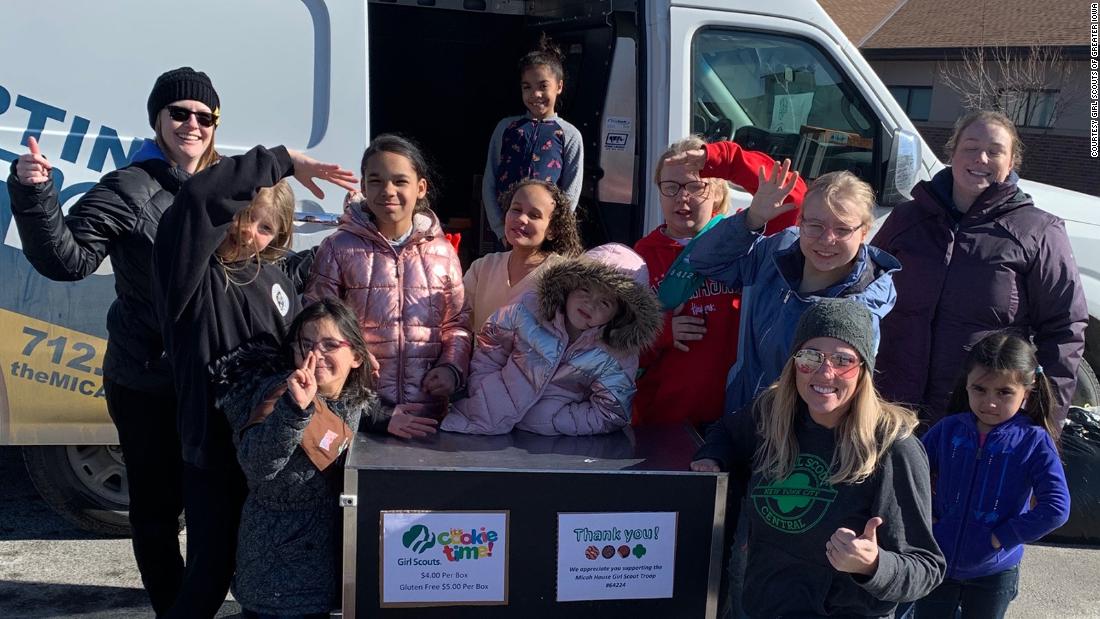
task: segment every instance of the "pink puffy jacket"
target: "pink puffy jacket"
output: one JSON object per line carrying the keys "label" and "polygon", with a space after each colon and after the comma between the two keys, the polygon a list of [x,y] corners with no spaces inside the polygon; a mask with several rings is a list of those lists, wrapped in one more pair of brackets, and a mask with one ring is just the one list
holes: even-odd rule
{"label": "pink puffy jacket", "polygon": [[[584,435],[611,432],[629,424],[639,351],[652,343],[662,326],[661,310],[649,285],[645,261],[628,247],[611,243],[589,251],[584,257],[558,262],[543,271],[534,289],[525,294],[519,302],[499,309],[488,319],[478,336],[478,345],[471,363],[468,398],[455,402],[440,426],[442,430],[474,434],[504,434],[515,428],[543,435]],[[589,329],[571,343],[565,327],[564,307],[569,293],[579,287],[602,287],[619,301],[620,313],[608,326]]]}
{"label": "pink puffy jacket", "polygon": [[318,249],[305,295],[307,304],[326,297],[336,297],[344,301],[357,313],[361,330],[369,350],[379,361],[381,375],[375,390],[388,404],[421,404],[437,416],[445,412],[445,404],[427,394],[420,386],[426,373],[435,366],[450,365],[457,371],[460,384],[467,375],[472,343],[469,313],[465,308],[461,265],[453,247],[444,237],[438,220],[430,210],[414,214],[412,235],[403,246],[395,248],[382,236],[360,204],[352,204],[346,209],[337,232],[324,240]]}

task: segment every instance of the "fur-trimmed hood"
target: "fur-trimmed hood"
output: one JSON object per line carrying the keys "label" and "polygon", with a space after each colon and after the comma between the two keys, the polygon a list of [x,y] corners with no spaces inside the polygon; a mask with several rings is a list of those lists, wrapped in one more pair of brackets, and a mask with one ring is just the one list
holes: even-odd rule
{"label": "fur-trimmed hood", "polygon": [[609,347],[622,352],[637,353],[651,345],[657,338],[663,323],[661,309],[648,281],[648,270],[642,257],[625,245],[612,243],[594,248],[578,258],[564,260],[545,269],[536,286],[540,314],[545,321],[552,322],[563,309],[569,292],[583,285],[597,285],[607,290],[619,301],[620,311],[627,314],[620,319],[618,314],[605,329],[601,338]]}

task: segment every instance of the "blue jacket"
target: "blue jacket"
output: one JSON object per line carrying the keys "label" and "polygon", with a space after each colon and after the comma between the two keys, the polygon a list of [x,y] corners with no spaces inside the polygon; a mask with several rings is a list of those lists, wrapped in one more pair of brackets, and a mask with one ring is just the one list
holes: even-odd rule
{"label": "blue jacket", "polygon": [[891,274],[902,267],[895,258],[884,251],[864,245],[859,249],[852,272],[843,280],[816,295],[798,294],[805,259],[800,249],[798,227],[791,227],[766,237],[749,230],[744,223],[747,212],[743,211],[722,221],[698,238],[686,259],[694,272],[743,290],[737,359],[727,378],[725,409],[727,413],[736,412],[748,406],[757,394],[777,379],[792,351],[795,330],[802,313],[818,299],[829,297],[850,297],[865,305],[871,311],[874,323],[874,346],[878,347],[879,321],[893,308],[896,298]]}
{"label": "blue jacket", "polygon": [[[967,412],[946,417],[930,429],[922,439],[927,452],[933,481],[933,531],[948,561],[946,578],[961,580],[990,575],[1009,569],[1021,561],[1024,543],[1035,541],[1065,523],[1069,516],[1070,499],[1063,468],[1053,441],[1049,434],[1024,414],[1019,414],[990,430],[983,448],[978,447],[979,434],[974,414]],[[992,547],[992,535],[996,535],[1002,546],[999,550]],[[1037,503],[1029,508],[1033,494]]]}

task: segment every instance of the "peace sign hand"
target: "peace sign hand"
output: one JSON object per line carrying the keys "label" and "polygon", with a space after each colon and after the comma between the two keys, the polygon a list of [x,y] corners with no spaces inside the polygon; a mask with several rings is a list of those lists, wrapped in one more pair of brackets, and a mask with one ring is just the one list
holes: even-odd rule
{"label": "peace sign hand", "polygon": [[287,385],[288,391],[300,409],[305,410],[313,400],[317,392],[317,385],[315,377],[315,371],[317,360],[316,352],[310,351],[299,368],[294,371],[287,379]]}
{"label": "peace sign hand", "polygon": [[17,160],[16,169],[16,175],[19,182],[24,185],[34,185],[50,181],[49,174],[53,167],[41,153],[37,140],[33,137],[28,137],[27,142],[29,153],[21,155]]}
{"label": "peace sign hand", "polygon": [[765,172],[764,165],[758,169],[758,177],[759,183],[746,215],[746,224],[749,229],[756,230],[765,226],[768,222],[782,214],[797,208],[796,204],[784,202],[796,186],[799,176],[798,171],[790,172],[791,163],[789,159],[784,159],[781,165],[774,166],[770,175]]}

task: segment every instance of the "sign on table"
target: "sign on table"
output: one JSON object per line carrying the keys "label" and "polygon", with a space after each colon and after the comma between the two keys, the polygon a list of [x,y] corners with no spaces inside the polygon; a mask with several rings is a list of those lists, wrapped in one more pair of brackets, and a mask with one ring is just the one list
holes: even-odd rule
{"label": "sign on table", "polygon": [[677,512],[623,512],[619,513],[558,513],[557,601],[672,598],[675,563]]}
{"label": "sign on table", "polygon": [[508,511],[486,512],[403,512],[381,512],[381,577],[382,606],[418,606],[464,604],[485,605],[508,604],[508,552],[507,543]]}

